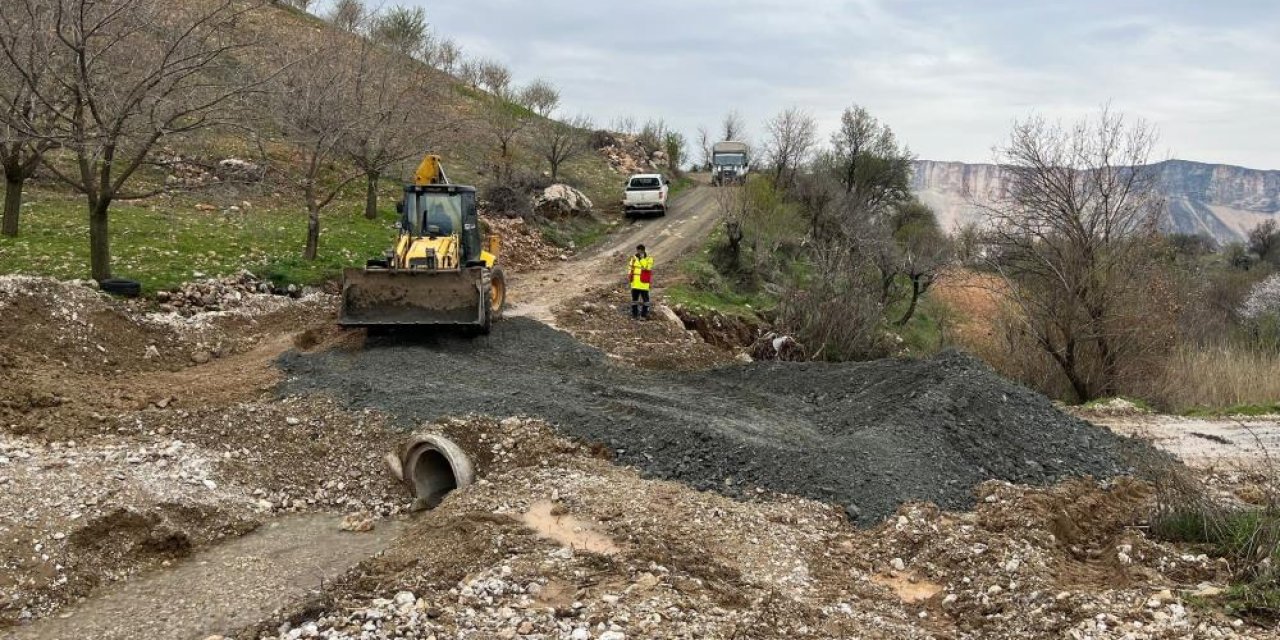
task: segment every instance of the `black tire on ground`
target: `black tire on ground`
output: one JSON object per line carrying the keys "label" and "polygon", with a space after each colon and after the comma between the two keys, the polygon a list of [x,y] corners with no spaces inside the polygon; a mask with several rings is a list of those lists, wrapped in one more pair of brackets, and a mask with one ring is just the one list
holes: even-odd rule
{"label": "black tire on ground", "polygon": [[[486,336],[490,334],[492,327],[493,313],[488,303],[482,306],[480,323],[476,328],[476,333],[482,336]],[[483,293],[486,300],[490,297],[490,292],[487,288]]]}
{"label": "black tire on ground", "polygon": [[667,212],[667,211],[666,207],[662,207],[659,211],[658,216],[661,217],[665,217]]}
{"label": "black tire on ground", "polygon": [[[505,274],[501,267],[496,267],[492,270],[491,277],[491,314],[494,321],[502,318],[505,307],[506,289]],[[493,301],[496,294],[497,301]]]}
{"label": "black tire on ground", "polygon": [[102,291],[121,296],[130,298],[134,298],[139,296],[141,292],[141,286],[139,282],[132,280],[120,278],[109,278],[100,282],[99,286]]}

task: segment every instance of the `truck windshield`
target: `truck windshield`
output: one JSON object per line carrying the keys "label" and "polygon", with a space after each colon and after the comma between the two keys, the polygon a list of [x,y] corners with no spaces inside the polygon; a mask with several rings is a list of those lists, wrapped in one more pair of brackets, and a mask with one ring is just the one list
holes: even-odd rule
{"label": "truck windshield", "polygon": [[739,153],[721,153],[715,155],[713,160],[716,165],[721,166],[740,166],[746,164],[746,158],[745,154]]}
{"label": "truck windshield", "polygon": [[647,177],[643,178],[632,178],[626,190],[659,190],[661,186],[660,179],[655,177]]}

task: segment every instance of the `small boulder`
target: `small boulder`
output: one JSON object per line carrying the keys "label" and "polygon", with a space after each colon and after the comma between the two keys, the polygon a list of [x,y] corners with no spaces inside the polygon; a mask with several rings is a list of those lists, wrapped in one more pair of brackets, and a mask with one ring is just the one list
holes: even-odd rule
{"label": "small boulder", "polygon": [[548,187],[540,194],[534,198],[534,207],[538,212],[549,215],[563,215],[584,214],[592,211],[594,206],[591,200],[579,190],[564,184],[555,184]]}

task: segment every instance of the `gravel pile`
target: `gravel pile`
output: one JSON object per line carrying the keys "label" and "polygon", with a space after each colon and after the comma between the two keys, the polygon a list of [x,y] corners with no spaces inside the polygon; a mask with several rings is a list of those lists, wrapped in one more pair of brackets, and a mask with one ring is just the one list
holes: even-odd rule
{"label": "gravel pile", "polygon": [[526,415],[547,419],[568,435],[609,446],[620,460],[655,476],[733,495],[749,494],[760,488],[837,503],[862,524],[874,524],[908,501],[930,501],[949,509],[973,506],[973,487],[989,478],[1039,486],[1072,476],[1108,477],[1128,473],[1127,456],[1146,449],[1058,410],[1044,397],[1004,380],[970,357],[950,352],[928,360],[889,360],[865,363],[762,363],[702,372],[660,373],[610,366],[601,353],[535,321],[513,319],[500,324],[488,340],[436,335],[411,340],[399,335],[367,341],[363,349],[285,355],[278,362],[288,375],[282,393],[331,393],[346,404],[383,410],[407,426],[457,413],[459,408],[490,415]]}

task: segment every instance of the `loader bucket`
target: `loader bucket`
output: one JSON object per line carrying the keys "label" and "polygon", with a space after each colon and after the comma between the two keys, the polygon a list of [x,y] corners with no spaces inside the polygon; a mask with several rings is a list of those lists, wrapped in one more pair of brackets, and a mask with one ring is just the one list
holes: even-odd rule
{"label": "loader bucket", "polygon": [[343,326],[359,327],[378,326],[461,325],[482,325],[485,319],[484,306],[489,302],[483,294],[485,273],[482,268],[470,268],[453,271],[432,271],[347,268],[343,274],[342,305],[338,322]]}

